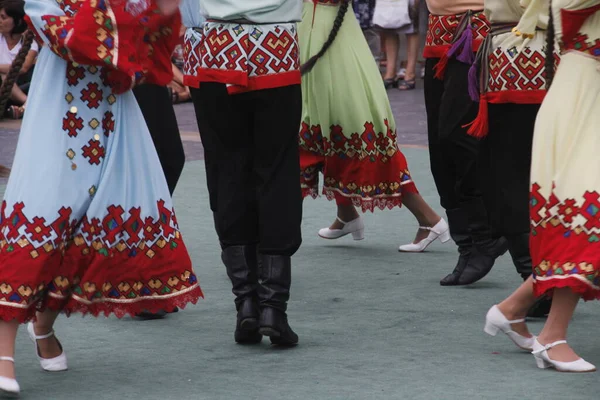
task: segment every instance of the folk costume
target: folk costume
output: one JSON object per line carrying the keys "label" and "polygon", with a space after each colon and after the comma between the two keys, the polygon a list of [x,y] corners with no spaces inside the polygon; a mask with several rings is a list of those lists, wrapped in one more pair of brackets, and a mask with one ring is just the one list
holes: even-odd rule
{"label": "folk costume", "polygon": [[[526,280],[531,274],[532,270],[529,242],[530,223],[529,214],[529,186],[533,132],[538,111],[546,93],[545,64],[546,31],[548,22],[549,0],[512,0],[504,2],[485,1],[485,15],[491,25],[491,31],[480,48],[469,75],[469,91],[473,100],[479,102],[479,114],[469,127],[468,134],[482,139],[479,168],[486,206],[489,211],[493,232],[508,239],[509,251],[518,273]],[[539,303],[530,310],[530,316],[545,316],[549,311],[550,302],[546,300]]]}
{"label": "folk costume", "polygon": [[477,114],[477,105],[468,96],[468,73],[476,52],[489,31],[489,25],[483,13],[483,0],[426,0],[430,13],[424,56],[426,60],[425,87],[425,100],[427,113],[430,160],[433,175],[442,205],[446,211],[452,237],[458,246],[459,260],[453,272],[441,281],[441,285],[466,285],[483,278],[492,268],[497,257],[506,251],[506,240],[493,238],[477,174],[477,163],[480,147],[480,141],[468,135],[465,125],[474,120]]}
{"label": "folk costume", "polygon": [[[352,12],[347,12],[334,43],[316,64],[313,70],[305,75],[302,82],[303,104],[302,123],[300,129],[301,169],[301,183],[303,196],[317,197],[319,193],[319,172],[323,172],[324,178],[322,193],[330,200],[335,199],[338,204],[351,204],[365,211],[398,207],[402,205],[403,193],[418,192],[408,169],[406,158],[398,148],[394,116],[378,70],[357,20]],[[299,26],[302,64],[319,51],[328,37],[338,13],[341,0],[305,1],[302,22]],[[352,106],[344,102],[331,99],[352,99]],[[333,70],[332,65],[340,65]]]}
{"label": "folk costume", "polygon": [[192,93],[205,150],[206,166],[211,205],[222,250],[222,258],[233,286],[238,314],[235,338],[238,343],[258,343],[265,334],[274,344],[295,345],[299,339],[289,326],[286,313],[291,283],[291,258],[300,246],[302,209],[300,187],[297,180],[299,175],[298,132],[301,114],[300,72],[296,22],[301,19],[301,3],[297,0],[203,0],[200,5],[207,20],[202,27],[189,27],[200,34],[199,51],[187,51],[186,65],[196,65],[195,70],[187,70],[186,83],[199,88]]}
{"label": "folk costume", "polygon": [[534,270],[535,294],[541,295],[555,288],[568,287],[586,300],[600,299],[600,262],[598,238],[600,223],[600,178],[595,172],[600,146],[597,136],[600,119],[600,48],[600,0],[552,0],[552,13],[557,42],[560,47],[561,59],[551,86],[538,114],[534,133],[531,181],[531,250]]}
{"label": "folk costume", "polygon": [[[303,102],[303,116],[299,134],[300,140],[301,183],[304,196],[317,197],[319,171],[324,175],[323,193],[331,200],[335,199],[338,207],[349,206],[360,207],[363,212],[402,206],[404,197],[410,194],[418,195],[417,189],[410,175],[406,159],[398,147],[394,117],[379,71],[353,12],[343,10],[350,5],[340,0],[305,0],[302,22],[299,27],[302,65],[310,65],[312,56],[322,53],[321,48],[327,47],[312,69],[303,76],[302,86]],[[319,236],[328,239],[336,239],[351,234],[356,241],[364,238],[364,223],[359,215],[354,219],[346,222],[339,219],[333,226],[319,230]],[[449,240],[448,226],[445,220],[438,218],[437,224],[423,228],[429,231],[427,238],[419,242],[401,246],[399,250],[404,252],[421,252],[432,242],[439,238],[444,242]],[[333,99],[353,99],[350,103],[337,101]],[[343,225],[339,229],[334,227],[339,223]],[[332,31],[336,38],[331,41]]]}
{"label": "folk costume", "polygon": [[[142,81],[164,85],[171,79],[170,55],[180,24],[179,15],[164,17],[153,3],[114,3],[109,0],[78,1],[28,0],[25,7],[32,27],[44,44],[34,73],[27,115],[24,119],[12,171],[0,212],[0,318],[5,321],[16,320],[23,322],[33,318],[36,311],[46,308],[94,315],[114,313],[117,317],[147,311],[171,310],[197,300],[202,294],[174,214],[168,188],[143,117],[129,88]],[[154,41],[147,41],[151,33]]]}
{"label": "folk costume", "polygon": [[[549,0],[512,0],[504,2],[485,1],[485,15],[491,25],[491,31],[480,48],[469,75],[469,91],[473,100],[479,102],[479,114],[469,128],[468,134],[482,139],[479,168],[486,206],[489,212],[493,231],[507,239],[511,256],[518,273],[526,280],[532,273],[532,268],[529,241],[530,226],[529,209],[529,184],[533,135],[536,117],[546,92],[545,68],[546,64],[546,32],[549,16]],[[529,316],[542,317],[548,314],[551,302],[543,296],[529,312]]]}
{"label": "folk costume", "polygon": [[[178,125],[170,94],[167,87],[153,84],[143,84],[134,88],[133,92],[145,120],[157,153],[171,196],[172,196],[185,164],[185,155]],[[157,313],[143,312],[136,316],[142,319],[153,319],[162,318],[167,314],[164,310]],[[175,307],[174,312],[179,311]]]}

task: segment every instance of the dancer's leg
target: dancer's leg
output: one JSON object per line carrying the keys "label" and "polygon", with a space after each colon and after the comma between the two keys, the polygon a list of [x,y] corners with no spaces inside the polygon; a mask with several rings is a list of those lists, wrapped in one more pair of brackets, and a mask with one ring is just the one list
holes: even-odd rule
{"label": "dancer's leg", "polygon": [[[539,335],[538,340],[542,345],[550,344],[559,340],[566,340],[568,327],[578,302],[581,297],[569,288],[556,288],[553,292],[552,306],[547,320],[542,331]],[[551,348],[548,352],[548,356],[553,360],[566,362],[575,361],[580,358],[567,343]]]}
{"label": "dancer's leg", "polygon": [[[0,321],[0,356],[9,357],[14,357],[15,349],[15,342],[19,323],[15,320],[10,322]],[[7,361],[0,361],[0,377],[15,379],[15,372],[14,363]]]}
{"label": "dancer's leg", "polygon": [[[507,298],[498,305],[499,309],[508,320],[513,320],[524,319],[526,316],[528,311],[535,302],[536,300],[533,289],[533,278],[529,277],[524,283]],[[523,336],[530,337],[531,336],[525,323],[512,324],[512,329],[516,332]]]}
{"label": "dancer's leg", "polygon": [[344,223],[340,222],[340,220],[348,223],[360,217],[350,198],[336,194],[335,198],[337,207],[337,217],[333,223],[330,227],[330,229],[341,229],[344,227]]}
{"label": "dancer's leg", "polygon": [[[425,201],[419,193],[410,192],[404,195],[403,203],[410,212],[414,215],[418,222],[420,227],[433,227],[442,219]],[[417,243],[426,238],[429,234],[429,230],[423,229],[419,229],[415,238],[414,243]]]}
{"label": "dancer's leg", "polygon": [[[47,310],[37,314],[37,320],[34,324],[34,328],[35,334],[39,336],[48,334],[53,330],[54,324],[60,312],[51,310]],[[48,338],[36,340],[39,351],[41,357],[49,359],[57,357],[62,354],[62,350],[56,337],[53,335]]]}

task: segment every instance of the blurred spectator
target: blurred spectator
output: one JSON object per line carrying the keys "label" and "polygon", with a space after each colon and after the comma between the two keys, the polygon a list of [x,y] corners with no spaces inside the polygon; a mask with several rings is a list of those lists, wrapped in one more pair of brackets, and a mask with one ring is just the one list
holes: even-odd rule
{"label": "blurred spectator", "polygon": [[373,19],[376,0],[353,0],[353,7],[356,17],[359,22],[373,55],[376,60],[380,57],[381,49],[379,34],[373,29]]}
{"label": "blurred spectator", "polygon": [[173,52],[172,59],[173,80],[168,85],[173,104],[190,101],[191,99],[190,89],[183,84],[183,67],[184,63],[183,38],[185,34],[186,28],[183,24],[180,33],[181,44],[179,44]]}
{"label": "blurred spectator", "polygon": [[[0,4],[0,77],[4,80],[9,71],[12,64],[22,46],[23,38],[23,34],[27,29],[27,25],[25,21],[24,1],[20,0],[3,0]],[[19,78],[13,88],[9,100],[7,113],[11,117],[16,119],[22,117],[27,99],[27,95],[35,62],[39,49],[37,43],[33,42],[21,69]]]}
{"label": "blurred spectator", "polygon": [[[409,0],[408,4],[411,23],[404,27],[397,29],[381,29],[381,33],[386,55],[386,70],[384,76],[384,81],[386,88],[396,87],[401,90],[413,90],[416,86],[416,71],[419,52],[420,37],[419,33],[420,21],[422,17],[421,6],[424,7],[423,0]],[[406,46],[407,56],[406,67],[401,70],[398,65],[400,44],[400,35],[406,34]]]}

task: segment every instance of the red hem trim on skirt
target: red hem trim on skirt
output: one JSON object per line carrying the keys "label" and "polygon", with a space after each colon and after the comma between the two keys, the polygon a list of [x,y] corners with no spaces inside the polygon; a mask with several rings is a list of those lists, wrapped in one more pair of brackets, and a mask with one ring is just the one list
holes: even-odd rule
{"label": "red hem trim on skirt", "polygon": [[560,288],[569,288],[574,292],[580,295],[584,301],[600,300],[600,289],[595,289],[590,284],[583,281],[585,278],[579,275],[570,276],[554,277],[542,281],[543,278],[535,277],[534,294],[537,297],[547,294],[548,295],[552,295],[552,290]]}
{"label": "red hem trim on skirt", "polygon": [[20,323],[25,323],[34,320],[38,311],[50,310],[63,312],[68,316],[74,313],[96,317],[103,315],[107,318],[111,313],[120,319],[128,315],[133,317],[144,311],[155,313],[163,310],[169,312],[177,308],[185,309],[188,303],[196,304],[200,298],[205,298],[199,284],[195,285],[173,295],[159,296],[150,296],[146,298],[139,298],[133,301],[125,303],[121,302],[117,299],[99,299],[91,302],[78,296],[73,295],[67,298],[50,294],[43,301],[31,304],[24,308],[20,305],[0,304],[0,319],[6,321],[16,320]]}

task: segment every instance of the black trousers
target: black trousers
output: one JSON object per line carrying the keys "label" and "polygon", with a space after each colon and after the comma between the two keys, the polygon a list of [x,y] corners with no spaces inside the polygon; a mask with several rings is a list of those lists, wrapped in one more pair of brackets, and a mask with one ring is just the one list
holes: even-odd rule
{"label": "black trousers", "polygon": [[145,84],[135,87],[133,91],[144,117],[159,157],[164,174],[166,178],[170,193],[173,194],[183,169],[185,162],[185,155],[175,113],[169,93],[166,87],[155,85]]}
{"label": "black trousers", "polygon": [[257,244],[261,254],[292,256],[301,245],[302,197],[298,177],[300,172],[299,161],[298,134],[301,117],[301,93],[299,85],[232,95],[228,95],[225,84],[213,83],[203,83],[192,94],[204,148],[211,207],[215,215],[215,225],[222,246]]}
{"label": "black trousers", "polygon": [[452,236],[455,241],[462,248],[473,243],[488,241],[491,237],[488,217],[479,180],[477,166],[481,142],[467,134],[464,126],[476,118],[478,111],[478,104],[471,101],[468,92],[468,74],[469,66],[453,59],[448,63],[444,81],[435,79],[433,69],[439,59],[427,59],[425,78],[425,100],[427,113],[429,146],[431,168],[442,206],[447,212]]}
{"label": "black trousers", "polygon": [[540,106],[528,104],[488,104],[489,118],[489,134],[482,142],[480,157],[480,165],[481,181],[484,188],[486,205],[491,217],[492,228],[495,234],[505,236],[524,234],[528,234],[530,230],[529,201],[530,195],[530,173],[531,167],[532,145],[535,122]]}

